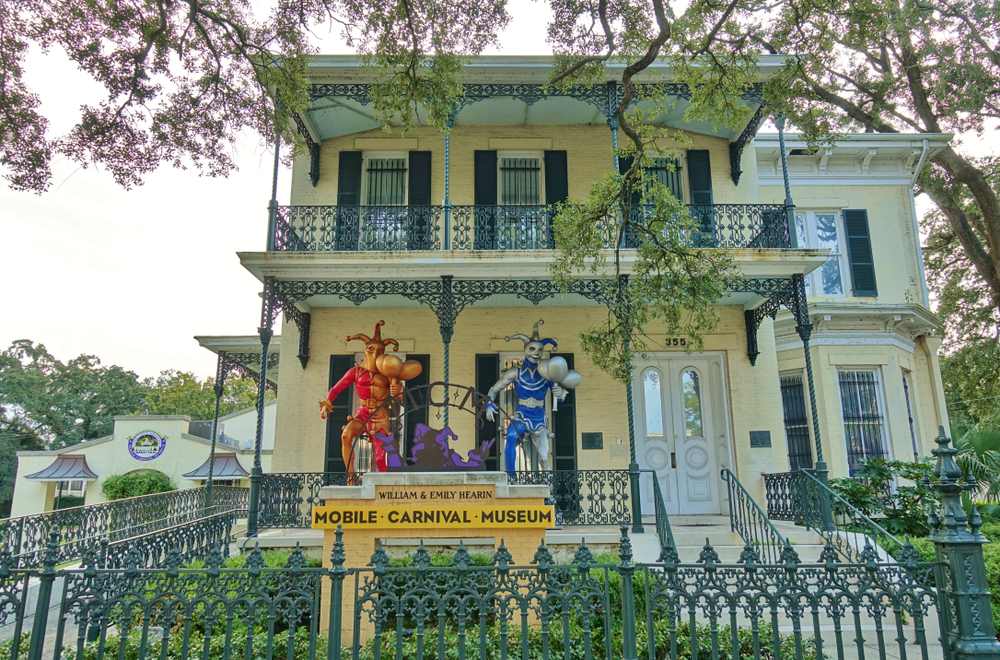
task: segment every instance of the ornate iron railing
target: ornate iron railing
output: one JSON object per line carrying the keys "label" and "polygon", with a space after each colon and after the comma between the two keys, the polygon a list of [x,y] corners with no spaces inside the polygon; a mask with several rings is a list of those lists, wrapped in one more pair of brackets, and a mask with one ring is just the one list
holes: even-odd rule
{"label": "ornate iron railing", "polygon": [[[450,207],[436,206],[287,206],[278,208],[271,249],[275,251],[304,252],[352,251],[396,252],[450,249],[464,251],[550,250],[555,247],[552,224],[553,210],[544,206],[463,205]],[[747,248],[788,248],[790,244],[786,208],[781,204],[717,204],[713,205],[688,205],[696,226],[687,233],[690,244],[700,247]],[[619,223],[613,218],[607,218],[604,243],[609,250],[617,244]],[[649,216],[650,207],[638,206],[631,210],[631,220],[642,225]],[[622,247],[635,248],[636,237],[626,237]]]}
{"label": "ornate iron railing", "polygon": [[213,486],[213,507],[205,507],[205,487],[186,489],[58,510],[24,517],[0,520],[0,547],[8,552],[22,565],[38,565],[52,531],[58,533],[61,541],[58,549],[60,562],[78,560],[87,548],[95,546],[102,538],[112,542],[136,537],[218,513],[246,509],[248,505],[248,488]]}
{"label": "ornate iron railing", "polygon": [[799,485],[800,481],[798,470],[788,472],[763,474],[766,497],[767,515],[769,519],[796,522],[802,522],[803,518],[801,494]]}
{"label": "ornate iron railing", "polygon": [[310,252],[341,251],[412,251],[441,249],[440,232],[443,207],[439,206],[287,206],[278,208],[273,244],[276,251]]}
{"label": "ornate iron railing", "polygon": [[[811,470],[801,469],[799,480],[803,517],[806,526],[819,532],[831,546],[849,561],[862,561],[862,557],[866,552],[875,551],[879,548],[888,552],[896,552],[904,543],[833,491],[813,475]],[[831,515],[830,525],[823,522],[823,512],[824,498],[828,502]]]}
{"label": "ornate iron railing", "polygon": [[[260,505],[258,523],[259,528],[311,528],[312,506],[324,504],[319,497],[319,490],[325,486],[348,486],[349,475],[345,472],[327,472],[325,473],[272,473],[262,475],[260,490]],[[354,485],[358,485],[363,477],[357,476]]]}
{"label": "ornate iron railing", "polygon": [[728,486],[731,529],[739,534],[746,545],[747,550],[753,549],[759,556],[759,561],[769,564],[774,564],[779,562],[786,546],[791,546],[775,527],[732,472],[725,467],[722,471],[722,477]]}
{"label": "ornate iron railing", "polygon": [[557,522],[567,525],[611,525],[632,524],[632,514],[630,499],[630,478],[627,470],[568,470],[544,471],[520,471],[508,473],[510,485],[549,485]]}
{"label": "ornate iron railing", "polygon": [[[516,485],[549,485],[558,523],[569,525],[609,525],[632,524],[629,474],[627,470],[564,470],[560,471],[522,471],[509,474],[509,483]],[[359,485],[364,476],[357,476],[353,484],[348,484],[349,474],[339,473],[276,473],[263,475],[261,482],[259,528],[307,528],[311,526],[312,506],[324,504],[319,495],[321,487],[337,485]]]}
{"label": "ornate iron railing", "polygon": [[[0,557],[1,622],[16,626],[1,652],[30,659],[106,657],[151,659],[283,658],[340,660],[345,657],[437,658],[625,658],[767,658],[942,657],[927,624],[937,615],[945,637],[952,632],[952,619],[941,614],[954,594],[931,586],[951,570],[945,563],[919,563],[911,545],[904,562],[841,563],[831,547],[816,564],[804,564],[789,546],[780,565],[765,565],[750,551],[739,564],[723,564],[710,544],[705,546],[697,563],[681,564],[673,556],[653,564],[634,564],[627,528],[623,528],[617,557],[598,558],[582,543],[569,564],[557,564],[543,543],[529,563],[518,563],[501,543],[488,566],[479,566],[461,545],[448,566],[434,566],[430,554],[421,546],[408,567],[394,567],[380,546],[366,567],[347,567],[343,532],[338,530],[327,568],[310,568],[297,548],[282,568],[267,568],[260,550],[251,551],[241,568],[228,568],[220,550],[208,553],[201,568],[185,568],[182,554],[172,550],[161,569],[111,569],[91,555],[82,569],[57,570],[54,541],[39,572],[14,568],[9,557]],[[36,604],[27,606],[28,578],[39,581]],[[22,624],[33,614],[30,637]]]}
{"label": "ornate iron railing", "polygon": [[213,549],[221,548],[223,555],[228,556],[233,527],[236,521],[237,511],[228,510],[138,536],[110,543],[104,538],[96,549],[92,545],[83,555],[97,550],[99,564],[108,568],[126,568],[130,566],[145,568],[165,567],[174,552],[186,563],[206,557]]}
{"label": "ornate iron railing", "polygon": [[652,479],[654,495],[655,525],[658,538],[661,550],[661,559],[665,557],[664,553],[667,548],[673,548],[676,552],[676,547],[659,481],[654,471],[650,470],[652,473]]}
{"label": "ornate iron railing", "polygon": [[[797,522],[820,533],[844,558],[850,561],[857,561],[869,545],[875,551],[896,552],[904,543],[817,479],[810,469],[804,468],[796,471],[764,475],[769,518]],[[824,505],[830,510],[829,518],[824,521]]]}

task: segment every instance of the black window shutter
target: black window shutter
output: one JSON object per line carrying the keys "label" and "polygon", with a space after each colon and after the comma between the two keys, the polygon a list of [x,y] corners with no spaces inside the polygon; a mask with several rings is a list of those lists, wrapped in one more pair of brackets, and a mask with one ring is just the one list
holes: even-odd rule
{"label": "black window shutter", "polygon": [[876,280],[867,214],[867,210],[844,210],[843,212],[852,282],[854,296],[875,297],[877,293]]}
{"label": "black window shutter", "polygon": [[362,151],[341,151],[339,157],[338,188],[338,197],[336,250],[356,250],[358,239],[360,235],[359,216],[359,211],[356,207],[360,205],[362,169]]}
{"label": "black window shutter", "polygon": [[[496,416],[496,422],[490,422],[485,416],[481,417],[482,426],[476,429],[476,446],[480,447],[483,443],[491,440],[495,441],[485,459],[487,471],[495,471],[500,469],[498,459],[499,445],[503,442],[500,436],[500,415]],[[500,378],[500,360],[498,354],[476,354],[476,388],[479,393],[485,396],[489,390]]]}
{"label": "black window shutter", "polygon": [[[558,470],[576,470],[577,443],[575,401],[575,390],[568,390],[568,394],[565,400],[558,403],[557,410],[552,412],[552,431],[555,436],[553,449],[553,469]],[[574,353],[561,353],[557,354],[565,359],[569,368],[574,369]]]}
{"label": "black window shutter", "polygon": [[481,250],[489,250],[496,249],[497,222],[496,215],[498,175],[497,151],[476,150],[474,156],[474,203],[476,207],[474,214],[474,249]]}
{"label": "black window shutter", "polygon": [[[545,179],[545,202],[551,209],[553,205],[566,200],[568,196],[567,151],[544,151]],[[548,215],[549,238],[547,248],[555,248],[554,234],[551,220],[553,215]]]}
{"label": "black window shutter", "polygon": [[407,228],[407,250],[428,250],[432,248],[431,242],[432,238],[431,233],[432,219],[430,211],[431,199],[431,151],[410,151],[409,156],[408,183],[408,200],[409,204]]}
{"label": "black window shutter", "polygon": [[708,150],[688,150],[687,159],[691,205],[713,205],[711,169]]}
{"label": "black window shutter", "polygon": [[[630,156],[628,157],[619,157],[619,173],[623,174],[629,170],[632,166],[635,158]],[[637,189],[632,191],[631,203],[632,207],[637,207],[641,202],[641,191]]]}
{"label": "black window shutter", "polygon": [[567,151],[544,151],[545,175],[545,201],[548,206],[567,200],[568,194]]}
{"label": "black window shutter", "polygon": [[[427,425],[429,420],[427,403],[427,388],[417,391],[410,392],[417,404],[424,407],[420,410],[405,412],[405,431],[404,438],[397,440],[401,457],[408,457],[415,436],[416,424],[421,423]],[[430,356],[425,354],[407,354],[407,360],[415,360],[422,365],[421,374],[406,383],[406,388],[411,389],[429,384],[430,370]],[[410,398],[406,396],[402,401],[407,402]]]}
{"label": "black window shutter", "polygon": [[[342,449],[341,436],[343,428],[348,422],[347,417],[355,412],[350,409],[353,388],[349,388],[338,396],[334,402],[334,409],[327,419],[326,442],[325,471],[342,473],[346,471],[342,456]],[[331,355],[330,364],[329,387],[332,388],[344,375],[348,370],[355,366],[354,354],[345,355]]]}

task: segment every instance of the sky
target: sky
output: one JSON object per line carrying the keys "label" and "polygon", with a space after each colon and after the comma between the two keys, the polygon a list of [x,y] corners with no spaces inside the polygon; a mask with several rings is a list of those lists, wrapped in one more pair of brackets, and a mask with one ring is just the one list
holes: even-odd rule
{"label": "sky", "polygon": [[[97,355],[104,364],[117,364],[147,378],[169,369],[194,372],[200,379],[215,373],[215,356],[197,345],[194,335],[253,335],[259,323],[261,283],[239,265],[236,251],[264,251],[273,154],[254,136],[246,136],[237,151],[238,171],[224,179],[201,177],[195,172],[163,167],[146,177],[144,186],[122,190],[108,173],[92,167],[85,170],[64,159],[53,162],[53,185],[44,195],[11,191],[0,182],[0,226],[3,232],[0,277],[5,284],[5,310],[0,316],[0,350],[19,338],[42,343],[59,359],[66,361],[82,353]],[[50,119],[50,135],[66,134],[77,119],[79,105],[99,102],[103,90],[59,52],[46,55],[33,52],[27,63],[28,83],[42,99],[42,112]],[[486,52],[514,55],[547,54],[545,5],[529,0],[509,0],[512,22],[501,36],[501,45]],[[323,53],[349,53],[336,35],[321,36]],[[290,171],[279,171],[278,204],[287,203]],[[992,140],[985,140],[979,148],[993,150]],[[927,201],[918,199],[918,210],[927,209]]]}
{"label": "sky", "polygon": [[[195,335],[253,335],[260,322],[260,282],[238,264],[237,251],[264,251],[273,153],[254,136],[247,136],[237,153],[239,171],[224,179],[201,177],[195,172],[163,167],[146,177],[144,185],[127,191],[117,185],[109,173],[94,168],[84,169],[64,159],[53,162],[53,185],[44,195],[11,191],[0,181],[0,227],[4,235],[0,250],[0,279],[5,282],[4,311],[0,315],[0,351],[19,338],[41,342],[62,362],[87,353],[136,372],[141,377],[157,376],[163,370],[191,371],[201,379],[215,373],[215,356],[197,344]],[[46,56],[35,52],[27,62],[28,84],[41,97],[43,113],[50,119],[50,135],[66,134],[78,118],[78,106],[100,101],[103,90],[58,51]],[[501,48],[489,52],[509,54],[546,54],[544,6],[529,0],[511,0],[509,7],[514,19],[502,38]],[[351,52],[333,35],[322,40],[322,52],[330,54]],[[290,170],[280,170],[278,204],[287,204]]]}

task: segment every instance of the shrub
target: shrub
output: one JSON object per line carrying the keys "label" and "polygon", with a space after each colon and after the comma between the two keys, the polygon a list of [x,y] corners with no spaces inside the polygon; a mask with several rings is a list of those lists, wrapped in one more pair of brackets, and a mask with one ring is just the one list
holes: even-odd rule
{"label": "shrub", "polygon": [[[915,462],[895,461],[873,458],[864,461],[862,469],[851,478],[830,479],[830,486],[833,491],[865,515],[874,519],[891,534],[924,538],[928,533],[926,504],[935,500],[934,491],[922,483],[924,477],[932,477],[933,467],[929,461]],[[910,482],[910,485],[896,485],[897,478]]]}
{"label": "shrub", "polygon": [[176,490],[176,488],[165,474],[152,470],[142,471],[110,476],[102,484],[102,493],[110,500],[115,500]]}
{"label": "shrub", "polygon": [[72,508],[84,505],[85,501],[85,496],[80,496],[64,495],[57,498],[58,506],[55,508],[62,509]]}

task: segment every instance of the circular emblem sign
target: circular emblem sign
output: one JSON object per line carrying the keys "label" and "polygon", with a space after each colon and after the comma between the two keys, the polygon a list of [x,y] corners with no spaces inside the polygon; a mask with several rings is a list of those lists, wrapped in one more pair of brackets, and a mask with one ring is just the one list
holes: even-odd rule
{"label": "circular emblem sign", "polygon": [[143,431],[128,439],[128,450],[131,456],[136,459],[142,461],[147,461],[152,460],[158,457],[163,453],[166,443],[166,437],[161,436],[153,431]]}

